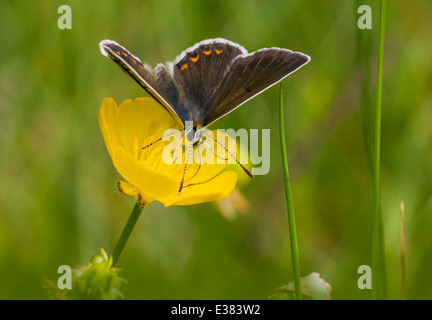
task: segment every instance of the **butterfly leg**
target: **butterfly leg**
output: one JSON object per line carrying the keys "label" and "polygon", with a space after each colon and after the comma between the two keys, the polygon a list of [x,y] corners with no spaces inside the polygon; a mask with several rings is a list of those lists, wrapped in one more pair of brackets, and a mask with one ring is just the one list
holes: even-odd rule
{"label": "butterfly leg", "polygon": [[185,176],[188,162],[191,152],[193,148],[193,143],[190,144],[192,145],[190,145],[186,159],[181,182],[178,193],[179,195],[182,190],[183,188],[184,180]]}
{"label": "butterfly leg", "polygon": [[218,143],[233,159],[237,162],[250,178],[254,178],[254,177],[239,161],[227,148],[216,139],[212,136],[207,134],[206,132],[202,131],[202,133],[209,137]]}
{"label": "butterfly leg", "polygon": [[229,159],[228,158],[224,158],[222,157],[218,154],[217,153],[205,140],[202,140],[202,142],[206,144],[215,155],[220,159],[225,161]]}
{"label": "butterfly leg", "polygon": [[176,133],[171,133],[156,140],[141,148],[144,149],[145,149],[162,140],[163,138],[171,136],[175,134]]}

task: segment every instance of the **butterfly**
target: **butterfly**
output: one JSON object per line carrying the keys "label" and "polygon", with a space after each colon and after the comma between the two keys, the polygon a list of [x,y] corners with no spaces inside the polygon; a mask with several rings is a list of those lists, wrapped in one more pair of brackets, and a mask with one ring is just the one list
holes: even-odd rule
{"label": "butterfly", "polygon": [[[310,57],[302,53],[280,48],[264,48],[249,54],[245,48],[233,42],[220,38],[202,41],[182,52],[173,62],[166,65],[158,64],[154,69],[144,64],[127,50],[113,40],[102,40],[99,45],[102,54],[115,62],[151,96],[165,108],[184,130],[184,135],[193,144],[202,140],[202,129],[236,109],[247,101],[280,81],[310,61]],[[249,176],[253,177],[251,173],[236,160]],[[183,187],[184,173],[179,192]]]}

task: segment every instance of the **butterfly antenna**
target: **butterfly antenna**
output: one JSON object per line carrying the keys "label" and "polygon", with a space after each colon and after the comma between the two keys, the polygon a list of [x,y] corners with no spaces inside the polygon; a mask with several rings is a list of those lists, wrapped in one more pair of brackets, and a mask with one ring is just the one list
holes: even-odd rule
{"label": "butterfly antenna", "polygon": [[191,147],[189,149],[186,160],[183,172],[183,174],[181,182],[178,193],[179,195],[181,191],[182,191],[184,182],[185,175],[187,167],[189,156],[190,158],[191,151],[193,147],[193,143],[191,143]]}
{"label": "butterfly antenna", "polygon": [[[206,132],[202,131],[205,135],[211,138],[219,144],[233,159],[237,162],[250,178],[254,178],[254,177],[239,161],[229,150],[216,139],[212,136],[207,134]],[[212,151],[216,154],[216,152]]]}

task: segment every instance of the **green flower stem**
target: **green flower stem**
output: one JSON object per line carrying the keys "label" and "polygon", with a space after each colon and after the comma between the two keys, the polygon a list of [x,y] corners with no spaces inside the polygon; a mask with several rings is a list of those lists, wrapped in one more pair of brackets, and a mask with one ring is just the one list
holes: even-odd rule
{"label": "green flower stem", "polygon": [[372,251],[372,270],[375,280],[373,284],[373,299],[386,299],[386,284],[383,229],[382,220],[380,209],[380,151],[381,129],[382,97],[383,67],[384,43],[386,11],[386,0],[381,0],[380,38],[379,43],[379,47],[377,73],[376,109],[375,114],[374,156],[373,185],[373,205],[372,228],[373,237],[372,240],[373,244]]}
{"label": "green flower stem", "polygon": [[116,264],[120,256],[129,237],[142,211],[144,207],[137,203],[136,203],[126,224],[113,252],[112,256],[113,258],[113,262],[112,266],[113,268]]}
{"label": "green flower stem", "polygon": [[289,227],[290,240],[292,260],[292,264],[294,279],[295,295],[298,300],[302,300],[301,287],[300,272],[297,239],[292,195],[290,182],[289,175],[289,171],[286,151],[285,136],[284,124],[283,109],[283,105],[282,82],[280,85],[280,101],[279,109],[280,131],[280,137],[282,160],[283,169],[286,194],[287,207]]}

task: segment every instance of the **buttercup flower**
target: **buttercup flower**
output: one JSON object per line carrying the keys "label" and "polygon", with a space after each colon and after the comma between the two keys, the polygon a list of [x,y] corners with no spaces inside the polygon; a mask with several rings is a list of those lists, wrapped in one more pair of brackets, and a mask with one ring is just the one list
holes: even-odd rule
{"label": "buttercup flower", "polygon": [[[99,113],[99,124],[105,143],[114,165],[119,173],[126,181],[118,181],[118,187],[121,192],[135,197],[138,203],[143,204],[156,200],[167,206],[176,205],[188,205],[218,200],[227,197],[234,189],[237,179],[237,173],[231,170],[221,171],[226,167],[226,163],[218,164],[217,156],[214,154],[214,163],[197,163],[196,158],[192,163],[187,165],[186,173],[184,177],[184,186],[179,195],[178,193],[184,170],[184,165],[187,152],[183,152],[181,164],[168,164],[164,162],[162,156],[164,149],[171,141],[158,141],[167,129],[171,128],[181,130],[180,126],[160,104],[150,98],[138,98],[134,100],[125,100],[118,107],[113,98],[104,98]],[[205,139],[214,151],[218,149],[216,143],[210,139]],[[229,153],[217,154],[221,157],[227,158]],[[213,132],[213,137],[221,137],[220,133]],[[230,149],[231,154],[235,154],[235,150]],[[225,139],[230,139],[227,135],[223,135]],[[225,146],[233,145],[235,149],[235,142]],[[196,152],[195,146],[192,152]]]}

